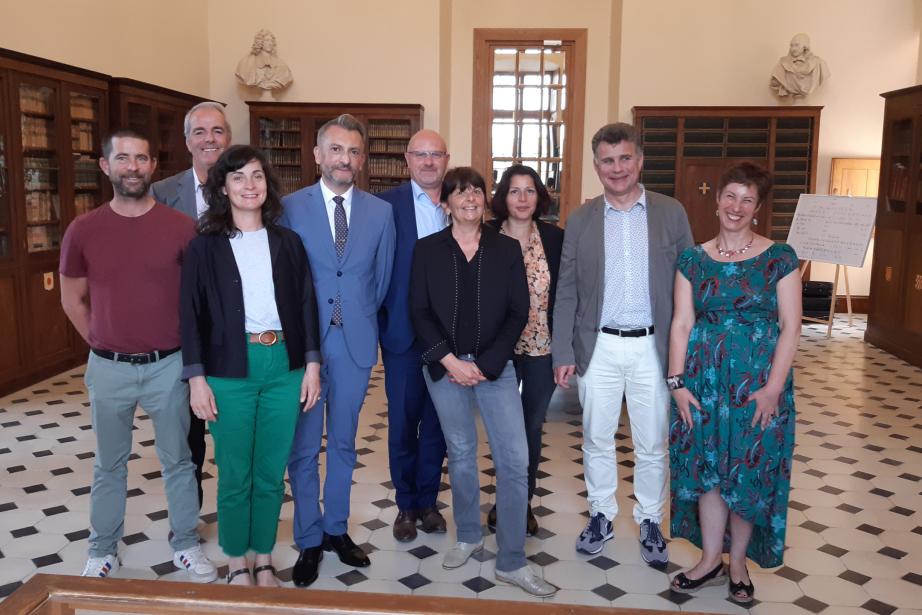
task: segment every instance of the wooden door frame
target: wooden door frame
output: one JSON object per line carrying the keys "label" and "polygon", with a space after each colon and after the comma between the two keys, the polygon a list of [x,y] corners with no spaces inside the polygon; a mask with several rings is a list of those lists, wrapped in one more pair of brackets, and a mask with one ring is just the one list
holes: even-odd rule
{"label": "wooden door frame", "polygon": [[560,225],[564,224],[569,213],[581,204],[582,160],[586,97],[587,29],[579,28],[475,28],[473,34],[474,40],[471,160],[472,166],[484,173],[484,178],[487,183],[488,192],[492,192],[492,175],[491,128],[488,119],[492,103],[491,62],[490,46],[496,44],[518,45],[530,42],[556,40],[572,44],[573,56],[567,58],[569,82],[567,92],[569,109],[572,120],[568,126],[563,158],[565,162],[559,183],[567,188],[567,199],[560,202]]}

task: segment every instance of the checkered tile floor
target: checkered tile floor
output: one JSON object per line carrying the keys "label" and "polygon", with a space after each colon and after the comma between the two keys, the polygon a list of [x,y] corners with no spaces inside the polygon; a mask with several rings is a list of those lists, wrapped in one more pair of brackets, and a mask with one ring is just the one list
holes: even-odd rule
{"label": "checkered tile floor", "polygon": [[[922,584],[922,372],[863,342],[864,320],[856,319],[854,328],[840,319],[830,341],[821,325],[807,326],[795,367],[799,416],[785,566],[771,571],[750,567],[758,598],[749,612],[775,615],[793,613],[922,613]],[[37,571],[79,575],[85,562],[89,498],[94,444],[80,368],[0,399],[0,597],[5,597]],[[525,544],[531,564],[562,589],[552,601],[593,605],[735,613],[746,611],[726,600],[726,588],[707,588],[691,598],[668,591],[668,576],[642,565],[631,512],[632,449],[625,429],[619,435],[621,512],[615,523],[616,536],[597,557],[576,554],[573,541],[585,522],[578,407],[572,392],[555,396],[549,416],[535,512],[543,530]],[[518,589],[494,584],[495,539],[488,534],[484,553],[457,570],[442,570],[441,555],[454,540],[449,508],[449,535],[421,535],[413,544],[397,543],[390,528],[397,511],[387,466],[387,414],[381,367],[376,368],[357,437],[359,460],[354,476],[350,535],[370,553],[372,566],[360,571],[343,566],[334,556],[325,558],[314,588],[535,601]],[[119,577],[183,579],[171,562],[163,487],[149,419],[139,412],[129,476],[129,495]],[[214,466],[209,464],[200,529],[206,551],[219,565],[227,562],[216,543]],[[293,503],[286,497],[274,559],[283,579],[288,579],[297,554],[291,545]],[[669,574],[695,563],[698,550],[683,541],[673,541]],[[492,466],[484,443],[481,460],[484,511],[493,499]],[[449,488],[443,484],[442,506],[450,504]]]}

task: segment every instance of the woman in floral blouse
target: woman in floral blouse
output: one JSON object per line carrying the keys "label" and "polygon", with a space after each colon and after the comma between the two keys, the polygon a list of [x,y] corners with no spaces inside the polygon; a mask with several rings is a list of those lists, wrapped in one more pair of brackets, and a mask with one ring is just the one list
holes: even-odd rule
{"label": "woman in floral blouse", "polygon": [[[505,171],[496,189],[491,205],[495,219],[489,222],[502,233],[518,240],[522,248],[530,297],[529,320],[515,348],[514,364],[521,391],[529,455],[528,484],[527,535],[534,535],[539,529],[530,504],[536,485],[536,475],[541,453],[543,425],[549,403],[555,388],[550,345],[553,322],[553,308],[564,233],[558,226],[539,220],[547,212],[552,201],[547,189],[534,169],[523,165],[513,165]],[[488,514],[488,527],[496,529],[496,506]]]}

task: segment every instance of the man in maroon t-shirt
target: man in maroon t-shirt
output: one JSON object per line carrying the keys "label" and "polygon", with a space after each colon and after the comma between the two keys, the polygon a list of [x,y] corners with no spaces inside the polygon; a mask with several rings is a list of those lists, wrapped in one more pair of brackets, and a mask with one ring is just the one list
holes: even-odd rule
{"label": "man in maroon t-shirt", "polygon": [[138,404],[148,413],[155,428],[155,447],[162,465],[176,567],[187,570],[192,581],[209,582],[216,578],[215,567],[202,552],[196,528],[199,508],[194,470],[186,438],[189,428],[189,388],[180,378],[182,366],[180,347],[179,298],[182,254],[196,230],[191,219],[155,201],[148,192],[156,162],[150,155],[149,140],[131,130],[118,130],[104,141],[100,166],[113,184],[113,200],[78,218],[68,227],[63,240],[60,263],[62,306],[74,326],[91,348],[85,376],[97,446],[91,495],[89,557],[82,576],[105,577],[118,570],[117,545],[122,536],[127,492],[127,461],[131,452],[133,418]]}

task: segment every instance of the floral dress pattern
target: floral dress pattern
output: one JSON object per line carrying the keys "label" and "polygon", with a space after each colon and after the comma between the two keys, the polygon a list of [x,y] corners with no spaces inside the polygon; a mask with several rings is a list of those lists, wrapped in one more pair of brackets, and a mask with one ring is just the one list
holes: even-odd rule
{"label": "floral dress pattern", "polygon": [[[671,469],[671,536],[686,538],[701,547],[698,497],[716,487],[731,510],[754,525],[747,556],[764,568],[782,565],[795,427],[793,372],[788,374],[779,402],[778,413],[764,430],[758,425],[751,427],[755,406],[748,396],[766,384],[779,334],[776,284],[799,266],[794,250],[786,244],[774,244],[761,254],[743,261],[731,263],[715,262],[699,245],[685,250],[678,259],[678,270],[691,282],[696,320],[690,333],[685,362],[685,385],[700,403],[700,411],[691,406],[692,428],[687,428],[680,419],[674,400],[671,411],[669,438]],[[725,550],[729,549],[729,531],[725,537]]]}
{"label": "floral dress pattern", "polygon": [[[550,289],[551,275],[538,228],[533,222],[527,246],[522,249],[530,298],[530,305],[528,321],[514,349],[515,355],[545,356],[551,353],[551,338],[548,317],[548,309],[550,298]],[[500,228],[500,234],[508,235],[504,224]]]}

